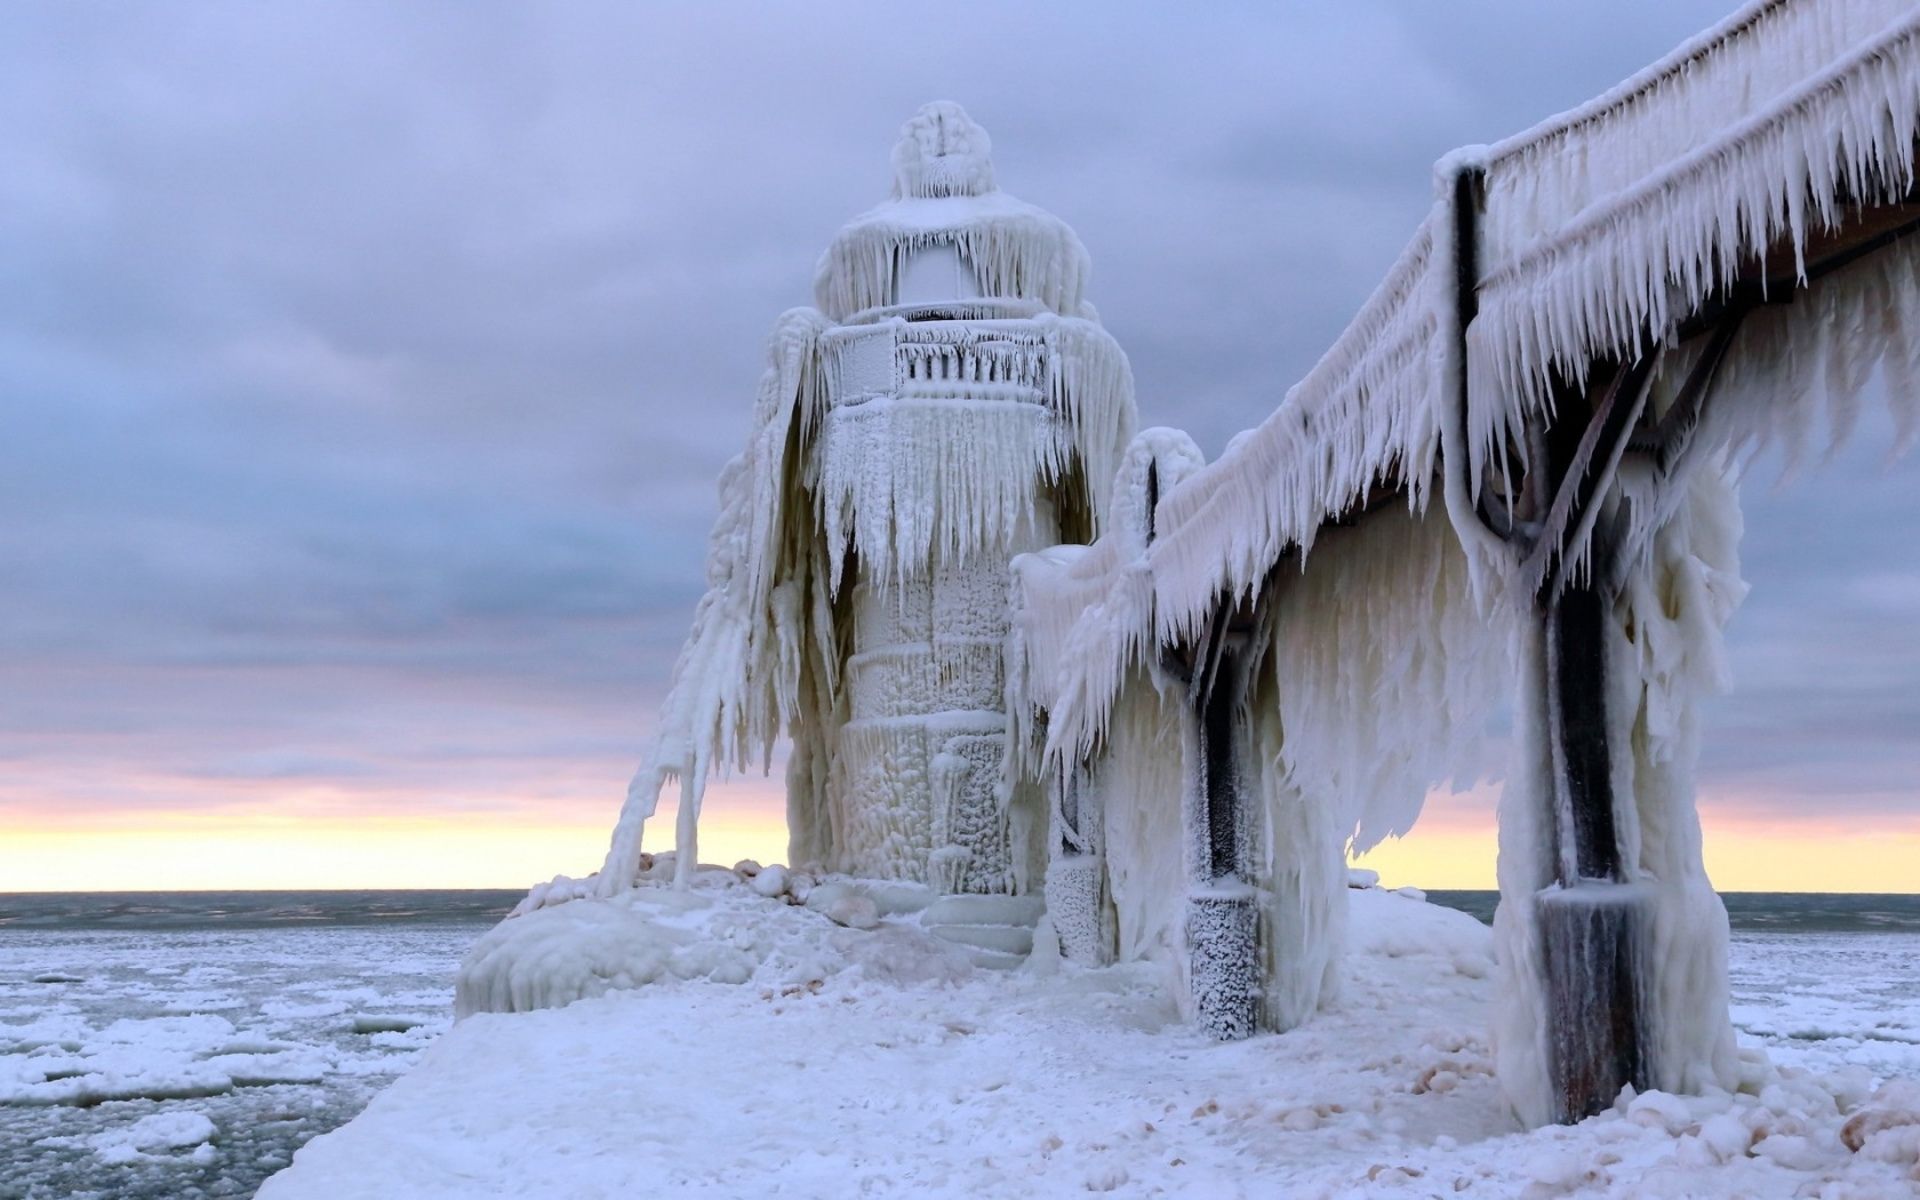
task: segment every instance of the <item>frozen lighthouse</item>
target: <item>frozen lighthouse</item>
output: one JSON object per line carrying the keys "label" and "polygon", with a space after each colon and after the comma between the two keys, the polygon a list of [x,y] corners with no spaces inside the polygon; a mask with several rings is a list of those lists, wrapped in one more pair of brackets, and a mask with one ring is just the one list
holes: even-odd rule
{"label": "frozen lighthouse", "polygon": [[997,189],[987,135],[956,103],[930,103],[908,121],[894,150],[892,198],[846,225],[820,259],[814,307],[789,311],[776,324],[748,450],[726,468],[708,562],[709,588],[678,666],[658,737],[636,777],[595,892],[608,896],[631,886],[642,865],[641,831],[666,783],[681,787],[676,871],[683,882],[694,867],[702,784],[714,770],[767,765],[785,744],[792,862],[797,869],[923,884],[940,893],[1021,894],[1040,890],[1047,824],[1037,787],[1002,784],[1006,745],[1005,654],[1011,557],[1060,542],[1090,542],[1134,419],[1129,364],[1084,299],[1089,256],[1066,223]]}
{"label": "frozen lighthouse", "polygon": [[795,858],[859,876],[923,881],[947,893],[1011,893],[1037,886],[1042,871],[1033,801],[999,786],[1007,736],[1003,655],[1008,625],[1009,559],[1061,541],[1087,541],[1133,417],[1126,359],[1084,305],[1087,253],[1065,222],[996,190],[986,133],[954,103],[928,105],[906,127],[894,154],[894,198],[843,229],[820,262],[816,300],[830,326],[820,334],[821,412],[814,446],[819,522],[806,535],[824,544],[843,702],[824,695],[819,735],[797,740],[789,778]]}

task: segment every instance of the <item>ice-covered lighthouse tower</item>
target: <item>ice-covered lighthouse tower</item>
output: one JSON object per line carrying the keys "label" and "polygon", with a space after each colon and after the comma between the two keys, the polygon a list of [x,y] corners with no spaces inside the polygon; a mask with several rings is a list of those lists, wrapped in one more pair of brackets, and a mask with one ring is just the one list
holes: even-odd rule
{"label": "ice-covered lighthouse tower", "polygon": [[678,666],[656,746],[637,776],[598,887],[603,895],[630,887],[640,860],[640,830],[665,782],[680,779],[679,871],[694,861],[700,791],[710,771],[769,759],[782,737],[790,739],[788,787],[792,863],[862,877],[924,882],[940,891],[993,894],[1040,890],[1046,822],[1039,797],[1001,785],[1008,724],[1003,697],[1010,557],[1055,543],[1090,541],[1133,422],[1132,378],[1125,358],[1083,297],[1089,266],[1086,250],[1064,221],[997,190],[987,134],[956,104],[930,103],[906,123],[893,154],[893,198],[845,226],[818,264],[815,308],[792,310],[777,323],[748,450],[726,470],[708,565],[709,588]]}

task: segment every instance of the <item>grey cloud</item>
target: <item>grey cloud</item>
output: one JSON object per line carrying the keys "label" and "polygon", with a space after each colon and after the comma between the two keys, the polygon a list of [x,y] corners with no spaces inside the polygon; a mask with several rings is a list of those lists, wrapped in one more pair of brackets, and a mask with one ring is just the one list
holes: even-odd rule
{"label": "grey cloud", "polygon": [[[0,699],[0,754],[46,763],[119,732],[124,761],[210,777],[228,772],[422,782],[478,748],[544,765],[572,753],[605,772],[610,806],[698,591],[714,475],[743,439],[765,331],[781,308],[809,301],[813,260],[840,221],[884,197],[894,129],[924,99],[958,98],[992,130],[1002,183],[1071,220],[1095,256],[1094,301],[1135,362],[1144,421],[1188,426],[1209,452],[1270,412],[1365,298],[1426,209],[1431,161],[1453,144],[1499,138],[1606,87],[1720,15],[1718,4],[1669,4],[1622,19],[1616,6],[1379,3],[1327,6],[976,5],[966,15],[874,5],[11,6],[0,19],[0,390],[0,667],[28,685]],[[1911,617],[1911,555],[1861,540],[1873,512],[1914,512],[1912,486],[1856,494],[1851,479],[1757,501],[1748,559],[1759,589],[1734,630],[1734,660],[1750,687],[1715,713],[1710,769],[1759,761],[1740,746],[1793,745],[1863,790],[1904,759],[1898,729],[1846,714],[1908,712],[1886,686],[1910,661],[1881,655],[1879,682],[1855,636],[1890,644]],[[1802,716],[1810,677],[1822,678],[1833,725],[1854,727],[1853,760],[1834,762]],[[1843,596],[1861,627],[1810,629],[1804,616]],[[1861,670],[1827,671],[1813,644]]]}

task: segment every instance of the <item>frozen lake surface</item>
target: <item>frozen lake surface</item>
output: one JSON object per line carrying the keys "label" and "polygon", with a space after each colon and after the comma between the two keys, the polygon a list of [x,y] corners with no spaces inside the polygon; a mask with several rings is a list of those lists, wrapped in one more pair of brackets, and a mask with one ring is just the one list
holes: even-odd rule
{"label": "frozen lake surface", "polygon": [[[351,1118],[450,1024],[453,970],[466,946],[516,898],[517,892],[458,892],[136,897],[0,897],[0,1197],[37,1200],[70,1197],[245,1197],[288,1161],[299,1145]],[[1764,1044],[1776,1062],[1828,1072],[1853,1064],[1881,1077],[1920,1074],[1920,903],[1911,897],[1776,897],[1763,904],[1735,897],[1732,963],[1733,1013],[1743,1041]],[[1435,894],[1472,911],[1485,895]]]}
{"label": "frozen lake surface", "polygon": [[8,1199],[248,1197],[307,1140],[350,1119],[450,1023],[452,973],[465,947],[518,897],[506,892],[401,893],[0,897],[0,1196]]}

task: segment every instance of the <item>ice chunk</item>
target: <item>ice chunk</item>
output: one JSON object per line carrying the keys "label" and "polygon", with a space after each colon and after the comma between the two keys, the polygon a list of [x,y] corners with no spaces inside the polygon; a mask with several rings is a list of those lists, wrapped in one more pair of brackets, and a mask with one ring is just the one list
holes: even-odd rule
{"label": "ice chunk", "polygon": [[856,929],[872,929],[879,924],[879,911],[873,900],[865,895],[857,893],[847,893],[834,900],[826,909],[826,916],[837,924]]}
{"label": "ice chunk", "polygon": [[750,883],[752,890],[763,897],[776,898],[786,893],[790,884],[787,869],[782,865],[776,864],[764,868],[752,875]]}
{"label": "ice chunk", "polygon": [[203,1113],[184,1110],[173,1110],[148,1115],[126,1127],[106,1130],[88,1139],[96,1154],[104,1161],[111,1163],[128,1163],[147,1157],[203,1145],[214,1138],[216,1131],[213,1121]]}

